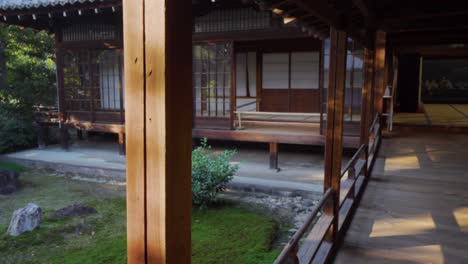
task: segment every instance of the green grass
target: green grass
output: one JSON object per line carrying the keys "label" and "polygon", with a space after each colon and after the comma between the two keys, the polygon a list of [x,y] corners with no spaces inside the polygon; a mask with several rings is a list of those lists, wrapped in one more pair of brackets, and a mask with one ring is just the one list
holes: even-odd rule
{"label": "green grass", "polygon": [[[49,176],[43,171],[24,171],[20,178],[24,186],[20,191],[11,195],[0,195],[0,263],[48,263],[75,264],[126,263],[126,228],[125,191],[123,187],[101,184],[82,182],[60,177]],[[192,221],[192,263],[271,263],[279,253],[279,249],[271,248],[272,243],[278,232],[278,226],[272,217],[245,209],[245,207],[234,203],[230,203],[203,210],[194,209]],[[39,205],[43,211],[43,221],[40,228],[17,237],[4,236],[10,218],[14,209],[25,206],[29,201]],[[85,218],[75,218],[55,220],[50,217],[55,210],[77,202],[95,207],[99,213]]]}
{"label": "green grass", "polygon": [[22,166],[15,163],[3,161],[0,161],[0,170],[8,170],[12,171],[21,172],[25,170],[26,169]]}
{"label": "green grass", "polygon": [[272,243],[278,233],[278,226],[275,221],[266,217],[246,210],[241,208],[231,207],[220,207],[202,211],[193,210],[192,225],[192,261],[194,264],[201,263],[272,263],[279,253],[279,249],[271,249]]}

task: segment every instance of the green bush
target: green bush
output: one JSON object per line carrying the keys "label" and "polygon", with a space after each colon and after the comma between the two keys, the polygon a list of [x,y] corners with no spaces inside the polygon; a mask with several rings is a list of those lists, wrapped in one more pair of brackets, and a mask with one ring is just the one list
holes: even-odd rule
{"label": "green bush", "polygon": [[218,153],[213,152],[208,144],[206,139],[201,140],[201,141],[201,146],[197,147],[192,153],[192,203],[197,206],[204,207],[216,201],[218,196],[218,193],[224,190],[226,184],[231,181],[239,166],[230,163],[231,158],[237,153],[233,150],[228,150]]}
{"label": "green bush", "polygon": [[6,153],[4,152],[14,151],[25,147],[29,147],[33,145],[35,141],[34,131],[31,119],[22,117],[18,114],[14,113],[5,114],[5,111],[2,111],[0,107],[0,153]]}

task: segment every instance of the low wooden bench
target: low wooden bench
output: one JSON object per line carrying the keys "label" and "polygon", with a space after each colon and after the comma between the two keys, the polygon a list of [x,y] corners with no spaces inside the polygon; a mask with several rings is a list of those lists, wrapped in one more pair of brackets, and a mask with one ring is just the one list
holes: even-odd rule
{"label": "low wooden bench", "polygon": [[[233,112],[237,115],[237,119],[238,123],[236,128],[238,129],[242,129],[242,116],[250,115],[251,116],[258,116],[267,117],[265,116],[273,117],[277,116],[292,117],[304,117],[303,121],[308,118],[317,118],[320,120],[320,113],[310,113],[280,112],[272,112],[252,111],[235,111]],[[317,123],[321,121],[314,121],[313,123]]]}

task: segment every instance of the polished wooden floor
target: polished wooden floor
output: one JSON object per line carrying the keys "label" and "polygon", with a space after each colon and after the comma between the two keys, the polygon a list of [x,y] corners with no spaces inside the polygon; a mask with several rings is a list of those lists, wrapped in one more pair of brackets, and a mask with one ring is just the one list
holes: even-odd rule
{"label": "polished wooden floor", "polygon": [[426,131],[420,132],[403,132],[384,139],[379,158],[375,165],[372,176],[343,243],[334,263],[468,263],[468,135]]}

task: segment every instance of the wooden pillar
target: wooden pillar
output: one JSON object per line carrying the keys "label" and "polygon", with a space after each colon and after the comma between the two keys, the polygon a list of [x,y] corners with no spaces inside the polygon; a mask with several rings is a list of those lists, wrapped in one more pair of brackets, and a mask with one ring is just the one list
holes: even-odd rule
{"label": "wooden pillar", "polygon": [[118,133],[119,152],[120,155],[125,155],[126,153],[125,135],[125,133],[123,131]]}
{"label": "wooden pillar", "polygon": [[272,169],[278,170],[278,144],[275,142],[270,142],[269,145],[269,157],[270,163],[269,161],[270,169]]}
{"label": "wooden pillar", "polygon": [[[64,85],[63,78],[63,52],[60,48],[56,48],[56,66],[57,71],[56,73],[58,102],[59,118],[60,140],[61,146],[64,150],[69,148],[69,136],[68,129],[65,124],[66,120],[65,97]],[[60,27],[57,26],[54,31],[55,33],[55,46],[58,47],[61,41],[61,36],[62,36]]]}
{"label": "wooden pillar", "polygon": [[375,89],[374,98],[374,113],[382,113],[383,109],[383,97],[387,83],[386,78],[387,78],[386,53],[386,33],[382,31],[377,31],[376,34],[375,44],[374,79],[374,91]]}
{"label": "wooden pillar", "polygon": [[366,146],[369,142],[369,133],[370,125],[373,119],[372,112],[372,92],[373,88],[374,68],[374,53],[372,50],[365,48],[364,51],[364,78],[362,90],[361,122],[360,144],[365,144]]}
{"label": "wooden pillar", "polygon": [[191,263],[191,190],[192,108],[192,49],[191,2],[182,0],[123,0],[125,86],[127,162],[127,237],[128,263]]}
{"label": "wooden pillar", "polygon": [[325,167],[324,192],[330,188],[333,190],[333,203],[328,203],[325,208],[324,213],[334,216],[334,220],[330,231],[327,237],[329,240],[333,239],[333,242],[337,242],[339,207],[339,201],[340,181],[343,145],[343,130],[344,108],[344,98],[346,75],[346,56],[347,34],[332,27],[330,31],[330,56],[329,79],[327,114],[327,118],[325,154]]}
{"label": "wooden pillar", "polygon": [[77,134],[77,139],[79,140],[83,140],[83,130],[79,129],[76,130]]}
{"label": "wooden pillar", "polygon": [[48,132],[48,126],[40,123],[41,122],[35,122],[34,125],[36,129],[38,143],[38,147],[39,149],[43,149],[47,146]]}
{"label": "wooden pillar", "polygon": [[62,122],[60,125],[60,143],[62,148],[65,149],[69,149],[70,145],[70,135],[68,129],[68,127]]}

